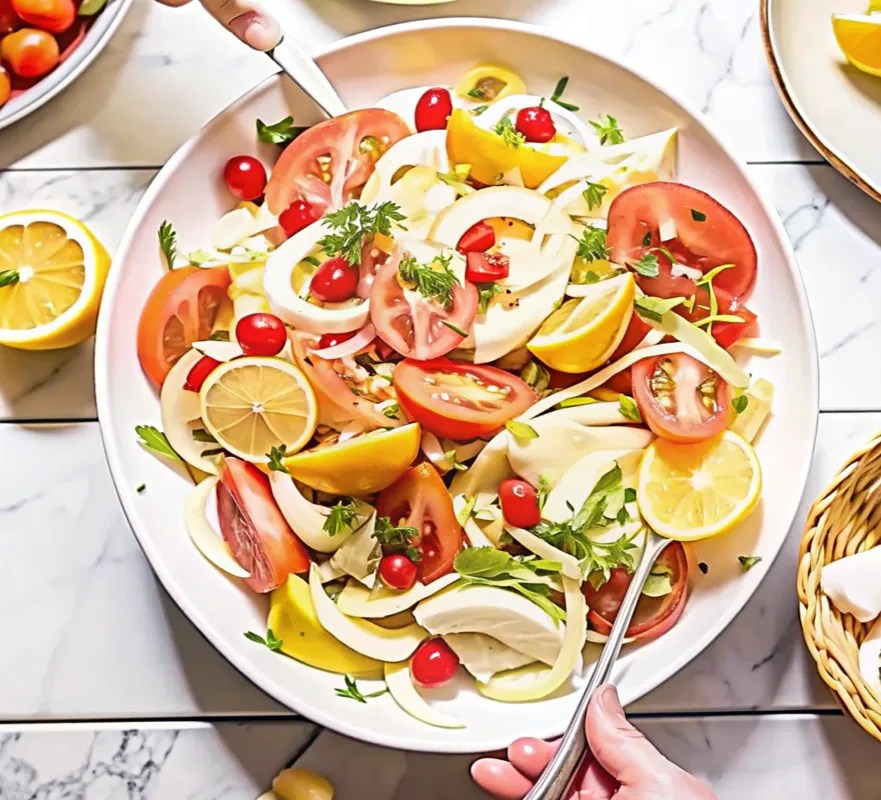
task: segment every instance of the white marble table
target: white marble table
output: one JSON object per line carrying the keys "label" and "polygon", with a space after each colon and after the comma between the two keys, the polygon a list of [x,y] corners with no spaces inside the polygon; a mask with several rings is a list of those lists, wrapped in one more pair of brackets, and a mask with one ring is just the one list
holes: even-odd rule
{"label": "white marble table", "polygon": [[[101,450],[92,390],[91,343],[68,352],[28,355],[0,349],[0,796],[4,800],[80,798],[254,799],[277,768],[294,760],[320,768],[337,783],[339,800],[479,798],[466,777],[467,760],[381,751],[317,730],[268,698],[224,662],[164,595],[134,541],[117,503]],[[357,0],[275,0],[274,6],[301,41],[315,46],[359,30],[418,16],[464,13],[530,20],[579,34],[596,48],[627,56],[660,83],[699,105],[720,128],[776,206],[794,244],[812,303],[821,351],[822,413],[816,458],[806,497],[815,496],[853,447],[881,427],[881,371],[876,369],[881,301],[881,209],[821,161],[785,116],[766,72],[755,0],[460,0],[454,5],[415,10]],[[62,208],[88,221],[112,249],[138,199],[168,155],[214,113],[272,70],[267,60],[243,49],[194,8],[173,11],[139,0],[108,49],[75,85],[34,116],[0,134],[0,212],[28,206]],[[712,782],[721,798],[874,798],[881,797],[880,748],[843,717],[817,678],[799,634],[794,590],[795,554],[806,503],[784,550],[764,584],[730,628],[698,660],[629,709],[639,725],[667,755]]]}

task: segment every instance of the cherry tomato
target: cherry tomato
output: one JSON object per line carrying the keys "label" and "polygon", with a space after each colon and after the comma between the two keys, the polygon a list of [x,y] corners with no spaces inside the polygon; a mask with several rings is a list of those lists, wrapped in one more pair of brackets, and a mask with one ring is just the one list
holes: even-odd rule
{"label": "cherry tomato", "polygon": [[531,387],[519,378],[497,367],[450,361],[444,357],[427,361],[406,359],[395,367],[393,381],[399,404],[410,420],[418,422],[426,430],[438,436],[459,440],[467,440],[488,435],[502,428],[507,421],[519,415],[538,399]]}
{"label": "cherry tomato", "polygon": [[227,161],[223,171],[223,178],[230,192],[241,200],[252,201],[257,199],[263,195],[267,182],[266,170],[261,162],[251,156],[239,155],[231,158]]}
{"label": "cherry tomato", "polygon": [[443,639],[437,638],[422,643],[411,658],[410,669],[413,680],[423,688],[438,688],[448,683],[453,678],[460,662],[458,657]]}
{"label": "cherry tomato", "polygon": [[337,345],[350,339],[355,336],[358,332],[357,330],[343,333],[329,333],[321,335],[315,349],[320,350]]}
{"label": "cherry tomato", "polygon": [[316,215],[321,217],[328,208],[340,208],[356,196],[373,172],[376,161],[391,145],[410,134],[408,124],[395,113],[381,109],[366,109],[351,112],[325,121],[307,130],[285,148],[275,165],[265,192],[268,206],[272,213],[280,214],[296,200],[303,200],[312,206]]}
{"label": "cherry tomato", "polygon": [[651,329],[647,322],[645,322],[639,314],[635,313],[631,315],[627,330],[620,344],[610,358],[610,362],[614,362],[633,350],[645,337]]}
{"label": "cherry tomato", "polygon": [[381,560],[378,568],[379,576],[386,585],[395,590],[404,591],[408,590],[414,586],[417,578],[417,569],[414,563],[402,553],[393,553],[384,556]]}
{"label": "cherry tomato", "polygon": [[11,79],[8,72],[0,65],[0,107],[2,107],[8,100],[11,95]]}
{"label": "cherry tomato", "polygon": [[458,243],[457,248],[459,252],[464,254],[474,252],[484,252],[491,248],[496,242],[495,232],[492,226],[485,222],[481,221],[473,225],[463,234]]}
{"label": "cherry tomato", "polygon": [[[654,639],[667,632],[679,619],[687,601],[688,563],[684,547],[678,542],[671,542],[658,559],[657,566],[669,570],[672,590],[669,594],[656,598],[652,598],[644,595],[640,597],[632,621],[626,632],[626,637],[644,640]],[[611,569],[611,578],[598,589],[594,589],[589,580],[581,586],[589,608],[588,619],[599,634],[608,636],[633,576],[624,568]]]}
{"label": "cherry tomato", "polygon": [[69,29],[74,23],[76,16],[76,8],[73,0],[12,0],[12,6],[18,16],[27,24],[58,35]]}
{"label": "cherry tomato", "polygon": [[[611,250],[611,261],[625,265],[641,259],[647,247],[657,246],[659,242],[659,225],[670,220],[675,224],[677,241],[692,257],[682,263],[707,272],[717,266],[731,264],[737,265],[718,274],[714,281],[714,288],[721,289],[735,297],[745,296],[755,283],[757,268],[756,249],[745,227],[735,215],[707,194],[690,186],[671,182],[652,182],[629,188],[616,197],[609,210],[607,243]],[[643,291],[650,293],[640,282]]]}
{"label": "cherry tomato", "polygon": [[289,237],[316,221],[320,218],[320,214],[317,213],[313,206],[303,200],[295,200],[279,217],[279,223],[287,236]]}
{"label": "cherry tomato", "polygon": [[702,441],[722,433],[731,421],[730,394],[728,384],[715,372],[698,360],[684,353],[674,353],[669,355],[640,360],[632,368],[633,396],[646,423],[656,435],[671,441],[682,442]]}
{"label": "cherry tomato", "polygon": [[337,256],[324,262],[316,271],[310,284],[310,292],[314,297],[322,302],[342,302],[353,298],[357,293],[359,278],[359,269],[351,265],[343,257]]}
{"label": "cherry tomato", "polygon": [[187,375],[183,388],[188,391],[199,393],[207,376],[222,363],[208,356],[203,356],[190,370]]}
{"label": "cherry tomato", "polygon": [[521,109],[516,116],[515,128],[519,133],[523,134],[528,142],[545,143],[553,139],[557,132],[550,112],[543,107],[535,106]]}
{"label": "cherry tomato", "polygon": [[409,469],[400,479],[380,493],[377,502],[377,515],[389,517],[393,524],[417,528],[419,536],[411,540],[411,545],[420,549],[422,557],[417,566],[417,574],[420,581],[427,584],[452,571],[455,557],[463,546],[464,536],[462,528],[456,518],[449,492],[436,470],[426,461]]}
{"label": "cherry tomato", "polygon": [[490,254],[479,252],[469,252],[466,257],[466,271],[465,276],[468,281],[479,283],[498,281],[508,277],[510,269],[510,259],[502,253]]}
{"label": "cherry tomato", "polygon": [[22,21],[18,16],[13,7],[11,0],[0,0],[0,37],[16,30],[21,27]]}
{"label": "cherry tomato", "polygon": [[518,478],[507,478],[499,486],[498,493],[503,516],[506,522],[518,528],[529,528],[537,524],[541,518],[541,513],[536,489],[526,481]]}
{"label": "cherry tomato", "polygon": [[415,112],[415,127],[418,132],[445,128],[453,109],[452,99],[449,91],[444,88],[432,88],[423,93],[416,105]]}
{"label": "cherry tomato", "polygon": [[221,532],[235,559],[251,576],[244,581],[255,592],[266,593],[280,586],[290,574],[307,572],[311,564],[308,552],[289,526],[273,498],[268,477],[253,464],[237,458],[227,457],[224,462],[220,481],[217,485],[217,508]]}
{"label": "cherry tomato", "polygon": [[281,320],[275,315],[268,313],[253,313],[243,317],[237,322],[235,330],[235,337],[244,354],[248,356],[261,356],[268,357],[277,355],[283,349],[287,339],[287,330]]}
{"label": "cherry tomato", "polygon": [[402,355],[420,360],[439,358],[457,347],[465,337],[457,331],[468,332],[476,315],[479,297],[475,285],[466,281],[464,286],[457,283],[453,286],[451,304],[447,309],[437,301],[406,293],[398,280],[398,259],[391,259],[377,272],[370,294],[371,305],[370,314],[378,336]]}
{"label": "cherry tomato", "polygon": [[3,37],[0,41],[0,57],[15,75],[24,78],[38,78],[47,74],[58,64],[60,57],[59,45],[53,35],[45,31],[29,28],[23,28]]}
{"label": "cherry tomato", "polygon": [[137,346],[139,360],[143,370],[156,385],[161,385],[172,366],[191,347],[192,343],[209,338],[222,303],[228,302],[226,293],[230,283],[230,275],[226,266],[211,268],[183,267],[166,272],[153,288],[142,310],[138,325]]}

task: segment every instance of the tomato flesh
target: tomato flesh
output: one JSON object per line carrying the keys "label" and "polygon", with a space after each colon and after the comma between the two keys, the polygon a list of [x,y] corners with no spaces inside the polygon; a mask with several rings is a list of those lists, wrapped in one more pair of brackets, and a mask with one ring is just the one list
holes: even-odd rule
{"label": "tomato flesh", "polygon": [[357,293],[359,278],[359,269],[351,265],[343,257],[337,256],[324,262],[316,271],[310,283],[310,291],[313,296],[322,302],[343,302],[354,297]]}
{"label": "tomato flesh", "polygon": [[425,688],[438,688],[448,683],[453,678],[460,662],[458,657],[443,639],[437,638],[422,643],[411,658],[410,667],[411,675],[416,683]]}
{"label": "tomato flesh", "polygon": [[475,283],[488,283],[502,280],[508,277],[510,269],[510,259],[502,253],[490,254],[479,252],[469,252],[466,257],[466,280]]}
{"label": "tomato flesh", "polygon": [[336,345],[346,341],[354,337],[359,332],[356,330],[343,333],[329,333],[321,335],[317,345],[316,350],[322,350]]}
{"label": "tomato flesh", "polygon": [[405,555],[401,553],[392,553],[382,557],[378,568],[379,576],[386,585],[395,590],[404,591],[408,590],[415,585],[417,578],[417,569],[414,563]]}
{"label": "tomato flesh", "polygon": [[199,393],[207,376],[222,363],[208,356],[203,356],[190,370],[187,375],[183,388],[188,391]]}
{"label": "tomato flesh", "polygon": [[537,491],[531,484],[524,480],[516,478],[507,478],[500,484],[498,492],[502,513],[506,522],[518,528],[529,528],[537,524],[541,518],[541,511],[539,507]]}
{"label": "tomato flesh", "polygon": [[553,139],[557,132],[550,112],[542,107],[535,106],[522,109],[517,113],[515,126],[516,130],[525,136],[527,142],[540,143],[545,143]]}
{"label": "tomato flesh", "polygon": [[476,365],[440,358],[423,362],[406,359],[395,367],[393,381],[399,403],[409,418],[436,435],[456,440],[468,440],[488,435],[502,428],[506,422],[522,413],[537,400],[532,388],[519,378],[501,369],[485,365]]}
{"label": "tomato flesh", "polygon": [[449,91],[445,88],[432,88],[423,93],[416,105],[415,112],[415,127],[418,132],[441,129],[445,129],[453,108],[452,99]]}
{"label": "tomato flesh", "polygon": [[280,353],[287,341],[287,330],[282,322],[277,316],[267,313],[253,313],[243,317],[237,322],[235,332],[236,339],[244,354],[248,356],[262,356],[267,357],[274,356]]}
{"label": "tomato flesh", "polygon": [[496,239],[494,228],[483,220],[470,227],[461,237],[457,245],[457,250],[461,253],[466,254],[474,252],[479,253],[485,252],[495,245]]}
{"label": "tomato flesh", "polygon": [[302,200],[295,200],[292,204],[279,215],[279,223],[288,238],[319,219],[320,215],[311,204]]}

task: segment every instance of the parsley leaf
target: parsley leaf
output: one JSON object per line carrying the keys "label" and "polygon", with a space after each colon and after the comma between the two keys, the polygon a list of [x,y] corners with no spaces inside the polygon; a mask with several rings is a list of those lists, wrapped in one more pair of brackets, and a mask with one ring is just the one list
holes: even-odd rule
{"label": "parsley leaf", "polygon": [[538,432],[531,426],[526,423],[515,420],[508,420],[505,424],[506,429],[516,438],[525,440],[539,438]]}
{"label": "parsley leaf", "polygon": [[587,188],[581,193],[588,205],[589,210],[602,205],[604,195],[608,192],[608,187],[600,183],[594,183],[587,180]]}
{"label": "parsley leaf", "polygon": [[563,76],[557,83],[553,93],[551,96],[551,100],[560,106],[570,111],[575,112],[579,110],[578,106],[562,101],[561,97],[567,86],[569,80],[568,76]]}
{"label": "parsley leaf", "polygon": [[419,561],[421,557],[420,551],[415,547],[411,545],[411,540],[419,535],[419,531],[414,527],[393,525],[389,517],[377,517],[372,537],[381,544],[384,553],[403,552],[413,561]]}
{"label": "parsley leaf", "polygon": [[704,222],[707,218],[706,214],[695,209],[690,209],[691,215],[693,220],[699,222]]}
{"label": "parsley leaf", "polygon": [[619,144],[624,141],[624,137],[616,119],[610,115],[606,115],[605,121],[601,116],[599,121],[590,121],[591,126],[595,129],[601,145],[610,144]]}
{"label": "parsley leaf", "polygon": [[732,401],[732,405],[737,413],[739,414],[743,413],[746,409],[748,405],[749,401],[749,397],[745,394],[736,396]]}
{"label": "parsley leaf", "polygon": [[483,314],[487,312],[489,304],[496,295],[504,291],[497,283],[489,283],[477,284],[479,296],[478,313]]}
{"label": "parsley leaf", "polygon": [[358,689],[356,679],[347,674],[344,679],[347,688],[336,688],[335,692],[337,696],[354,700],[360,703],[366,704],[367,699],[375,698],[383,695],[389,692],[387,688],[365,695]]}
{"label": "parsley leaf", "polygon": [[650,231],[647,231],[644,236],[641,244],[645,247],[650,247],[652,240],[652,235]]}
{"label": "parsley leaf", "polygon": [[171,447],[164,433],[153,426],[140,425],[135,427],[135,431],[139,438],[139,444],[163,456],[174,460],[181,461],[180,457]]}
{"label": "parsley leaf", "polygon": [[657,322],[661,322],[665,314],[685,302],[685,297],[678,297],[666,299],[646,295],[635,299],[635,310],[644,318]]}
{"label": "parsley leaf", "polygon": [[20,280],[20,276],[18,270],[6,270],[4,271],[0,271],[0,287],[13,285]]}
{"label": "parsley leaf", "polygon": [[537,502],[539,510],[543,510],[547,500],[549,492],[549,483],[546,477],[543,474],[539,476],[539,484],[537,488]]}
{"label": "parsley leaf", "polygon": [[256,123],[257,134],[260,141],[265,143],[285,146],[291,142],[309,128],[304,126],[300,127],[293,126],[293,118],[288,116],[278,122],[273,124],[266,124],[262,120],[258,119]]}
{"label": "parsley leaf", "polygon": [[638,406],[633,398],[623,394],[619,394],[619,412],[624,416],[636,423],[642,423],[643,420],[640,413]]}
{"label": "parsley leaf", "polygon": [[340,255],[351,265],[360,265],[362,247],[366,237],[378,233],[389,236],[392,222],[402,222],[405,218],[396,202],[388,201],[368,207],[353,200],[344,207],[325,216],[324,223],[335,231],[326,235],[319,242],[329,257]]}
{"label": "parsley leaf", "polygon": [[577,256],[588,262],[596,260],[604,260],[608,259],[611,251],[607,244],[607,233],[604,229],[591,226],[587,226],[582,234],[581,239],[575,239],[578,243]]}
{"label": "parsley leaf", "polygon": [[285,446],[283,444],[272,448],[267,455],[269,459],[268,466],[270,470],[288,473],[288,471],[283,462],[286,452]]}
{"label": "parsley leaf", "polygon": [[639,261],[629,262],[629,265],[639,274],[646,277],[658,277],[660,270],[658,256],[650,253],[645,253]]}
{"label": "parsley leaf", "polygon": [[351,529],[357,517],[357,505],[352,501],[345,503],[339,501],[331,508],[328,516],[323,525],[323,530],[332,537],[342,532],[347,528]]}
{"label": "parsley leaf", "polygon": [[283,645],[283,641],[277,638],[271,629],[267,629],[267,633],[265,638],[251,631],[244,633],[244,637],[255,643],[262,644],[272,651],[277,652],[281,651]]}
{"label": "parsley leaf", "polygon": [[393,419],[397,418],[397,417],[400,412],[400,407],[398,403],[394,403],[389,405],[382,409],[383,415],[389,418]]}
{"label": "parsley leaf", "polygon": [[495,133],[500,136],[505,143],[513,148],[517,148],[526,142],[525,135],[516,130],[516,129],[509,116],[504,116],[497,124],[494,129]]}
{"label": "parsley leaf", "polygon": [[173,228],[169,222],[163,221],[160,226],[158,232],[159,245],[165,259],[167,268],[170,270],[174,268],[174,261],[176,256],[177,236]]}
{"label": "parsley leaf", "polygon": [[475,86],[474,88],[470,89],[467,93],[468,96],[475,99],[486,99],[486,96],[484,90]]}
{"label": "parsley leaf", "polygon": [[449,267],[453,256],[437,256],[428,264],[420,265],[413,256],[408,253],[402,259],[398,268],[398,272],[402,280],[413,285],[416,290],[426,298],[434,299],[447,310],[452,306],[453,298],[453,287],[459,284],[459,280]]}
{"label": "parsley leaf", "polygon": [[754,556],[739,556],[738,559],[744,572],[748,571],[750,569],[762,560],[762,557]]}
{"label": "parsley leaf", "polygon": [[444,325],[454,332],[463,337],[467,337],[468,333],[461,328],[452,323],[447,320],[441,320],[442,324]]}
{"label": "parsley leaf", "polygon": [[480,105],[470,110],[473,116],[477,116],[485,112],[489,107],[489,105]]}
{"label": "parsley leaf", "polygon": [[146,484],[142,483],[136,488],[136,492],[138,493],[142,493],[144,492],[146,488]]}

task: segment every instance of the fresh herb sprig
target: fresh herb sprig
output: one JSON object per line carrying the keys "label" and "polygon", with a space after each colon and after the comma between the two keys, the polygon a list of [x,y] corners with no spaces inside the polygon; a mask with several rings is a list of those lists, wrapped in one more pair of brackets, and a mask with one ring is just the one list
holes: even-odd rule
{"label": "fresh herb sprig", "polygon": [[308,129],[306,126],[293,126],[293,117],[288,116],[278,122],[273,124],[267,124],[259,119],[255,122],[259,141],[269,144],[274,144],[283,146],[287,145]]}
{"label": "fresh herb sprig", "polygon": [[591,226],[587,226],[584,230],[580,239],[574,237],[578,243],[577,256],[585,261],[590,262],[597,260],[606,260],[609,258],[611,251],[607,244],[607,233],[604,229]]}
{"label": "fresh herb sprig", "polygon": [[657,255],[649,253],[644,253],[638,261],[632,261],[627,263],[640,275],[647,277],[658,277],[660,270],[659,259]]}
{"label": "fresh herb sprig", "polygon": [[486,283],[477,284],[478,290],[478,314],[485,314],[493,298],[504,291],[496,282]]}
{"label": "fresh herb sprig", "polygon": [[590,211],[591,210],[602,205],[603,199],[609,188],[603,184],[587,181],[587,187],[582,193]]}
{"label": "fresh herb sprig", "polygon": [[623,133],[615,117],[608,115],[604,118],[602,117],[597,121],[590,121],[591,126],[595,129],[601,145],[623,143],[624,139]]}
{"label": "fresh herb sprig", "polygon": [[565,90],[566,90],[569,80],[568,76],[563,76],[557,83],[553,93],[551,96],[551,100],[560,106],[570,111],[575,112],[579,111],[579,107],[564,101],[560,98]]}
{"label": "fresh herb sprig", "polygon": [[636,423],[642,423],[643,421],[641,414],[635,400],[631,397],[623,394],[619,394],[619,412],[625,417]]}
{"label": "fresh herb sprig", "polygon": [[160,249],[163,254],[168,270],[174,269],[174,263],[177,252],[177,235],[172,226],[169,222],[163,221],[158,230],[158,237]]}
{"label": "fresh herb sprig", "polygon": [[749,570],[758,563],[762,561],[762,557],[756,556],[739,556],[738,559],[744,573]]}
{"label": "fresh herb sprig", "polygon": [[139,438],[139,444],[148,449],[164,457],[177,461],[182,461],[179,455],[174,451],[164,433],[154,426],[144,425],[135,426],[135,431]]}
{"label": "fresh herb sprig", "polygon": [[323,525],[323,530],[332,537],[341,533],[347,529],[351,530],[357,518],[357,505],[352,501],[345,503],[339,500],[335,505],[331,507],[330,512]]}
{"label": "fresh herb sprig", "polygon": [[527,141],[525,135],[516,130],[514,124],[508,116],[504,116],[497,124],[494,128],[494,132],[501,137],[506,144],[514,148],[518,148]]}
{"label": "fresh herb sprig", "polygon": [[346,688],[336,688],[335,692],[337,696],[353,700],[366,705],[367,700],[381,696],[389,692],[388,688],[364,695],[358,687],[356,679],[349,675],[345,675],[345,682]]}
{"label": "fresh herb sprig", "polygon": [[419,264],[411,254],[405,254],[400,263],[398,270],[401,279],[406,283],[413,285],[418,292],[427,298],[436,300],[443,308],[448,309],[453,305],[453,288],[459,284],[459,280],[450,268],[452,255],[439,255],[427,264]]}
{"label": "fresh herb sprig", "polygon": [[267,456],[269,460],[268,465],[269,469],[273,471],[277,471],[285,473],[289,472],[285,466],[283,460],[286,454],[286,449],[283,444],[271,448]]}
{"label": "fresh herb sprig", "polygon": [[393,525],[389,517],[376,517],[373,537],[382,547],[384,552],[403,552],[413,561],[418,561],[421,557],[420,551],[410,543],[419,535],[419,531],[414,527]]}
{"label": "fresh herb sprig", "polygon": [[369,207],[354,201],[324,217],[324,224],[334,231],[326,235],[319,241],[328,256],[342,256],[351,266],[360,264],[363,244],[366,237],[378,233],[390,235],[392,222],[401,223],[405,218],[397,204],[390,201],[375,204]]}
{"label": "fresh herb sprig", "polygon": [[244,633],[245,638],[251,641],[265,646],[272,651],[277,652],[281,651],[283,645],[283,641],[276,637],[272,629],[268,629],[265,638],[254,632],[250,631]]}

